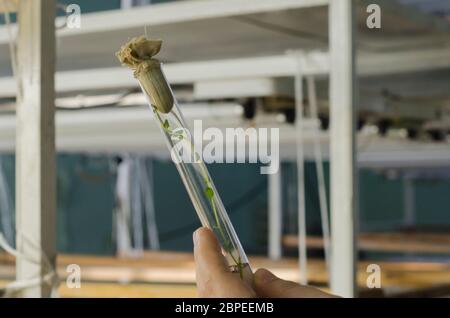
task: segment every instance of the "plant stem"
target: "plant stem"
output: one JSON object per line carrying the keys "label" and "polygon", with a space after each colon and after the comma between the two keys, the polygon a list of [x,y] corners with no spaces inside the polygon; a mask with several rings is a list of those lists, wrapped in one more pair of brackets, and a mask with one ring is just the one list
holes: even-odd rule
{"label": "plant stem", "polygon": [[[240,255],[237,260],[233,253],[233,249],[235,248],[232,243],[227,237],[224,229],[221,223],[214,198],[215,195],[212,183],[203,161],[202,161],[200,157],[195,150],[195,147],[191,140],[186,138],[182,133],[179,137],[190,143],[192,153],[193,153],[195,162],[199,164],[202,176],[206,186],[205,193],[208,197],[212,208],[216,225],[215,226],[219,231],[221,237],[224,244],[223,248],[225,249],[230,256],[234,262],[239,272],[241,278],[243,278],[243,266]],[[168,121],[163,121],[156,107],[152,105],[153,110],[163,129],[171,138],[173,134],[173,132],[170,128]],[[177,120],[179,125],[184,128],[184,126],[181,120],[177,115],[173,113],[173,115]]]}

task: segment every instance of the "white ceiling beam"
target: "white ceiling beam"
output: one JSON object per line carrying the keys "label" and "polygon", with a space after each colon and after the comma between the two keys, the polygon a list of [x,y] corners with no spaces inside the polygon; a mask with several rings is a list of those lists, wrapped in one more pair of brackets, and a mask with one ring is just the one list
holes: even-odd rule
{"label": "white ceiling beam", "polygon": [[[285,77],[294,76],[294,71],[296,63],[292,57],[287,55],[277,55],[279,56],[255,57],[212,61],[179,63],[167,64],[165,67],[165,72],[169,81],[174,84],[181,83],[193,83],[198,81],[223,80],[242,78],[263,77]],[[306,75],[315,75],[326,74],[329,68],[328,59],[328,54],[324,52],[317,51],[308,53],[302,61],[302,66]]]}
{"label": "white ceiling beam", "polygon": [[[288,55],[273,56],[197,62],[173,63],[165,65],[165,72],[171,84],[192,84],[196,82],[219,80],[230,80],[257,77],[289,77],[294,76],[295,64],[294,60]],[[377,54],[362,54],[358,60],[358,72],[360,76],[370,76],[433,70],[450,68],[450,48]],[[87,91],[112,88],[134,87],[138,85],[130,72],[126,69],[121,67],[61,72],[56,73],[56,92]],[[316,51],[306,54],[303,63],[303,71],[305,75],[327,75],[329,68],[328,53]],[[15,81],[9,77],[0,78],[0,97],[14,97],[16,89]]]}
{"label": "white ceiling beam", "polygon": [[[63,37],[84,34],[103,32],[107,32],[132,28],[148,27],[167,24],[226,17],[253,14],[273,11],[288,10],[318,6],[323,6],[328,4],[330,0],[217,0],[192,0],[190,1],[179,1],[159,4],[155,5],[132,8],[126,10],[126,18],[124,18],[124,10],[113,10],[83,15],[82,28],[65,29],[58,31],[58,37]],[[0,44],[7,42],[8,38],[7,33],[4,27],[0,27]],[[60,16],[57,20],[57,25],[63,21]],[[105,21],[114,21],[114,23],[105,23]]]}
{"label": "white ceiling beam", "polygon": [[[123,10],[106,11],[92,15],[86,15],[83,20],[83,28],[77,29],[66,29],[59,34],[62,36],[83,33],[90,33],[124,29],[129,28],[159,25],[199,20],[251,14],[274,11],[295,9],[327,5],[330,0],[279,0],[275,1],[271,0],[193,0],[189,1],[179,1],[127,9],[127,19],[123,19]],[[105,21],[115,21],[111,24],[105,24]]]}
{"label": "white ceiling beam", "polygon": [[[166,75],[171,84],[191,84],[198,82],[217,80],[231,80],[256,77],[289,77],[294,76],[295,64],[294,60],[288,55],[273,56],[197,62],[173,63],[164,65]],[[358,59],[358,75],[363,76],[376,76],[450,68],[450,48],[376,54],[361,54]],[[138,84],[127,69],[120,67],[111,68],[95,69],[61,72],[56,73],[56,92],[87,91],[112,88],[134,87]],[[303,63],[303,70],[305,75],[327,75],[329,70],[329,61],[327,52],[314,51],[306,54]],[[9,77],[2,77],[0,81],[0,97],[11,97],[15,95],[16,88],[15,81]]]}
{"label": "white ceiling beam", "polygon": [[5,12],[16,12],[18,8],[18,0],[0,0],[0,13]]}
{"label": "white ceiling beam", "polygon": [[[119,107],[121,108],[56,111],[56,143],[58,151],[71,152],[106,153],[117,153],[133,151],[150,154],[169,155],[164,142],[161,138],[159,129],[153,121],[153,116],[146,107],[139,108],[133,107]],[[447,143],[433,143],[414,141],[393,137],[385,138],[372,135],[364,135],[360,133],[358,137],[358,143],[361,147],[358,151],[358,166],[379,168],[388,167],[429,167],[450,166],[450,149]],[[203,119],[205,127],[215,126],[222,129],[241,126],[242,109],[235,104],[214,104],[214,110],[206,104],[194,107],[183,103],[182,108],[188,124],[192,124],[193,119]],[[294,126],[278,123],[275,116],[269,116],[264,119],[257,118],[257,126],[280,128],[280,157],[285,160],[293,160],[295,156],[296,135]],[[15,137],[16,117],[11,114],[0,116],[0,153],[13,153],[15,145]],[[316,133],[314,123],[308,121],[305,125],[304,137],[305,145],[305,157],[313,161],[313,142]],[[325,160],[329,158],[329,132],[319,131],[320,141]]]}
{"label": "white ceiling beam", "polygon": [[395,74],[433,70],[450,68],[450,47],[439,49],[425,49],[410,51],[388,52],[384,53],[359,55],[358,63],[358,74],[367,76]]}
{"label": "white ceiling beam", "polygon": [[[165,74],[171,84],[191,84],[198,81],[222,80],[257,77],[274,77],[293,76],[293,71],[295,64],[292,58],[286,55],[274,56],[200,62],[173,63],[164,65]],[[94,90],[111,88],[132,87],[137,87],[137,82],[133,77],[131,72],[125,68],[121,67],[96,69],[62,72],[56,73],[56,92],[65,92],[85,90]],[[328,55],[323,52],[311,52],[305,56],[303,63],[305,75],[314,75],[325,74],[328,69]],[[0,78],[0,97],[14,96],[15,92],[15,81],[11,78]]]}
{"label": "white ceiling beam", "polygon": [[193,97],[198,100],[209,99],[235,98],[252,97],[279,96],[294,96],[293,87],[293,82],[285,78],[247,78],[243,79],[222,80],[202,81],[194,82],[194,88]]}

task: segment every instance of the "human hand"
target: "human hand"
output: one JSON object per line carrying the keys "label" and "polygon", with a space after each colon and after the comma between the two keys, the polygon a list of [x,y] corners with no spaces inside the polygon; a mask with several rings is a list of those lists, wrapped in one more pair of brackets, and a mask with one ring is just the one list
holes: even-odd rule
{"label": "human hand", "polygon": [[312,287],[304,286],[288,281],[280,279],[266,269],[259,269],[254,273],[253,282],[249,284],[243,281],[238,274],[230,272],[226,260],[221,251],[220,245],[211,230],[204,228],[199,228],[194,234],[194,253],[196,268],[196,277],[199,297],[247,298],[261,297],[274,298],[320,298],[335,297]]}

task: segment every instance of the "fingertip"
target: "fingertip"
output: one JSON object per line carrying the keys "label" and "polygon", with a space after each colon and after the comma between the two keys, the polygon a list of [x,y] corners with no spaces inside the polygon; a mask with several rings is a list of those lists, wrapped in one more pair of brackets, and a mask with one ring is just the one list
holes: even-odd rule
{"label": "fingertip", "polygon": [[209,270],[213,270],[216,268],[220,268],[222,271],[226,266],[226,262],[221,250],[219,243],[214,234],[209,228],[201,227],[194,232],[194,257],[198,266],[206,266]]}
{"label": "fingertip", "polygon": [[212,234],[212,231],[206,227],[200,227],[194,232],[198,234],[196,235],[203,236],[207,235]]}
{"label": "fingertip", "polygon": [[199,231],[203,228],[201,227],[197,229],[193,232],[193,240],[194,246],[198,244],[199,234],[198,235]]}
{"label": "fingertip", "polygon": [[202,242],[206,242],[204,241],[210,242],[214,242],[217,240],[216,239],[212,231],[209,229],[205,227],[199,227],[193,234],[193,239],[194,245],[198,245]]}
{"label": "fingertip", "polygon": [[277,279],[278,279],[273,273],[266,269],[262,268],[261,268],[257,270],[254,275],[254,281],[256,285],[264,285],[269,283]]}

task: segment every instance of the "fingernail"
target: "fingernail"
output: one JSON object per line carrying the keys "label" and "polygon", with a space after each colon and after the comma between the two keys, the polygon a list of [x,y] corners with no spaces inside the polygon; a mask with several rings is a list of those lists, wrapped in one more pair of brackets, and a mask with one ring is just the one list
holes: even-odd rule
{"label": "fingernail", "polygon": [[277,277],[269,271],[265,269],[261,269],[257,271],[255,277],[256,281],[262,284],[266,284],[273,281],[277,279]]}
{"label": "fingernail", "polygon": [[198,233],[197,235],[198,230],[196,230],[195,232],[194,230],[193,237],[193,241],[194,245],[196,245],[198,241]]}

